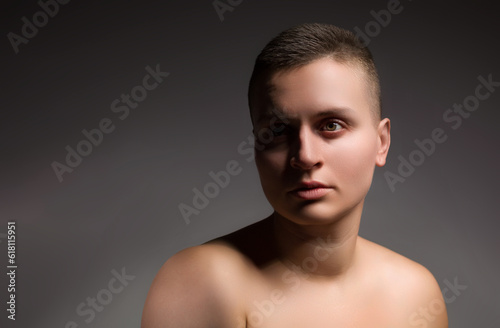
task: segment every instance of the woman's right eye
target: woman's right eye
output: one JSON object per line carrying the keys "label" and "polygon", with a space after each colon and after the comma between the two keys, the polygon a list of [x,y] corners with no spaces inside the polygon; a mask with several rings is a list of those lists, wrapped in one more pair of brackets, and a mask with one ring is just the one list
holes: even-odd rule
{"label": "woman's right eye", "polygon": [[287,127],[284,123],[280,122],[273,124],[270,128],[270,129],[275,137],[285,134]]}

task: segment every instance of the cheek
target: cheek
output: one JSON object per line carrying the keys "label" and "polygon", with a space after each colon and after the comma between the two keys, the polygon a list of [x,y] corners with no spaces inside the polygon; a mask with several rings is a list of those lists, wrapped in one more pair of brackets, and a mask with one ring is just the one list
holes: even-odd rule
{"label": "cheek", "polygon": [[285,168],[286,155],[282,153],[276,152],[261,151],[255,150],[255,158],[256,164],[259,174],[262,178],[271,179],[278,179],[281,175]]}
{"label": "cheek", "polygon": [[284,172],[286,169],[286,154],[278,152],[268,152],[266,151],[260,152],[256,150],[255,155],[255,160],[259,175],[262,188],[266,197],[271,204],[273,204],[276,198],[280,194],[283,187]]}
{"label": "cheek", "polygon": [[367,136],[360,135],[355,137],[343,140],[342,143],[335,145],[335,150],[332,151],[329,157],[329,162],[332,163],[333,174],[339,179],[341,179],[345,182],[350,182],[359,187],[360,184],[370,183],[375,165],[376,149],[375,139]]}

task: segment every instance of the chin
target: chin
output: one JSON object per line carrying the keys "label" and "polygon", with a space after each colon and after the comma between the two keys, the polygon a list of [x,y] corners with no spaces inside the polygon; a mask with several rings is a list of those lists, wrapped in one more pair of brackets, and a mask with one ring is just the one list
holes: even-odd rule
{"label": "chin", "polygon": [[336,222],[342,218],[354,208],[351,207],[337,206],[331,202],[317,202],[305,201],[298,204],[288,204],[285,206],[273,206],[276,212],[285,218],[297,224],[304,225],[318,225],[331,224]]}
{"label": "chin", "polygon": [[295,223],[303,225],[314,225],[331,224],[336,222],[347,216],[351,213],[355,213],[362,210],[363,204],[362,197],[360,201],[357,198],[349,201],[337,199],[334,200],[328,199],[317,201],[302,201],[298,202],[294,201],[285,201],[271,204],[276,212],[285,218]]}

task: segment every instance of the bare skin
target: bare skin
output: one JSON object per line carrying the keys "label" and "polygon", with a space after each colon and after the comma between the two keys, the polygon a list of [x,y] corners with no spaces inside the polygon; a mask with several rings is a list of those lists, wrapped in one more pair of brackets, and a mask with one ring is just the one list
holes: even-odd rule
{"label": "bare skin", "polygon": [[150,290],[143,313],[142,328],[191,327],[253,328],[258,327],[356,327],[391,328],[418,327],[447,328],[448,322],[443,297],[435,279],[425,267],[357,235],[365,197],[371,184],[374,167],[384,165],[390,143],[390,122],[374,118],[371,98],[362,70],[323,57],[301,68],[274,74],[270,82],[272,89],[255,100],[256,106],[252,111],[255,132],[272,128],[274,137],[256,148],[255,157],[264,192],[275,211],[266,219],[228,235],[199,246],[181,251],[168,260],[157,275]]}

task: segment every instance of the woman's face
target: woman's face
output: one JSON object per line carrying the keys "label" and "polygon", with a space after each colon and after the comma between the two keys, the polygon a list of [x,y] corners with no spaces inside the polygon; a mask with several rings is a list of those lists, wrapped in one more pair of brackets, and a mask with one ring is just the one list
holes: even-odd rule
{"label": "woman's face", "polygon": [[255,157],[264,193],[276,212],[295,222],[305,224],[320,224],[332,222],[355,210],[361,211],[364,199],[370,187],[375,165],[384,166],[390,140],[388,119],[381,120],[375,119],[372,110],[372,100],[364,72],[354,67],[345,65],[328,58],[322,58],[300,68],[276,73],[270,78],[271,91],[257,95],[252,115],[256,137]]}

